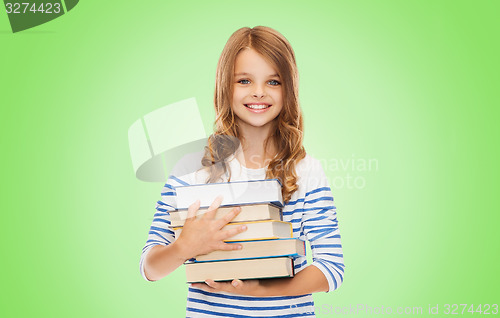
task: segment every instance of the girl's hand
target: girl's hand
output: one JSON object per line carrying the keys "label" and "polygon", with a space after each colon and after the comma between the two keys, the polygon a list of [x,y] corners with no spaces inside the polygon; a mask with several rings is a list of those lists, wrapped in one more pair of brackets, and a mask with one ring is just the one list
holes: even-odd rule
{"label": "girl's hand", "polygon": [[260,280],[249,280],[243,281],[236,279],[230,282],[216,282],[212,280],[206,280],[205,283],[195,283],[191,284],[192,287],[199,288],[205,291],[210,292],[226,292],[234,294],[244,295],[249,296],[265,296],[265,289],[261,285]]}
{"label": "girl's hand", "polygon": [[231,230],[220,230],[227,224],[241,211],[241,208],[236,207],[222,219],[214,219],[216,212],[222,201],[222,197],[218,196],[213,202],[206,213],[200,217],[195,217],[200,206],[200,201],[198,200],[189,207],[186,221],[182,231],[179,237],[175,242],[178,247],[182,257],[186,260],[193,258],[199,255],[206,254],[215,250],[233,250],[242,248],[241,244],[229,244],[222,242],[233,236],[246,230],[246,226],[243,225]]}
{"label": "girl's hand", "polygon": [[215,282],[212,280],[206,280],[205,283],[195,283],[190,286],[210,292],[225,292],[242,295],[259,297],[280,296],[295,296],[328,291],[329,287],[327,279],[320,269],[313,265],[305,268],[298,273],[292,278],[273,278],[257,280],[247,280],[243,281],[236,279],[231,282]]}

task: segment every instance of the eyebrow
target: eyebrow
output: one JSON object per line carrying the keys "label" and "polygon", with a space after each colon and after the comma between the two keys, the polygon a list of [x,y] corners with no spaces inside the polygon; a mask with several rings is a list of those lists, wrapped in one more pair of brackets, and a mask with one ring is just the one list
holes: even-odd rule
{"label": "eyebrow", "polygon": [[[247,76],[251,75],[251,74],[244,72],[240,73],[237,73],[233,75],[235,76]],[[273,75],[269,75],[269,77],[278,77],[279,79],[279,75],[277,74],[271,74]]]}

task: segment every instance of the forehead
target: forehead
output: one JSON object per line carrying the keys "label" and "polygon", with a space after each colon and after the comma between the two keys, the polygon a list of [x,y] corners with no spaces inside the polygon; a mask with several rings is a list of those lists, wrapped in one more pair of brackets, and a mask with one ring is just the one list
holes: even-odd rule
{"label": "forehead", "polygon": [[248,48],[241,51],[237,56],[235,62],[234,71],[236,74],[241,73],[264,75],[270,76],[277,74],[277,70],[258,52],[251,48]]}

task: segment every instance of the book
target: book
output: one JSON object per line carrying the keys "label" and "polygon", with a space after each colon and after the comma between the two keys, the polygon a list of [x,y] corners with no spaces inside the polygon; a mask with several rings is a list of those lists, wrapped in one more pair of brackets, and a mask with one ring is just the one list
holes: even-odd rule
{"label": "book", "polygon": [[[291,223],[279,221],[271,220],[266,221],[245,222],[235,223],[230,223],[223,227],[222,230],[228,230],[243,225],[247,225],[247,230],[243,232],[237,234],[224,241],[226,242],[232,241],[255,240],[271,239],[284,238],[289,238],[293,237],[293,231]],[[178,238],[182,231],[182,227],[174,228],[175,237]]]}
{"label": "book", "polygon": [[220,206],[270,203],[283,208],[282,187],[278,179],[267,179],[265,180],[239,181],[234,182],[216,183],[203,184],[183,186],[176,187],[177,207],[178,210],[188,209],[190,205],[199,199],[201,208],[209,207],[217,196],[222,195],[223,199]]}
{"label": "book", "polygon": [[267,278],[290,277],[294,277],[294,269],[293,260],[288,257],[277,257],[275,258],[253,259],[211,262],[193,263],[186,263],[185,266],[187,282],[190,283],[203,282],[207,279],[211,279],[215,281],[224,281],[236,279],[260,279]]}
{"label": "book", "polygon": [[[281,209],[273,204],[256,204],[254,205],[242,205],[240,213],[230,222],[243,222],[265,220],[274,220],[281,221],[282,219]],[[171,227],[183,227],[188,214],[188,210],[178,210],[170,213]],[[215,219],[221,219],[231,212],[234,206],[227,206],[225,207],[220,207],[215,214]],[[208,208],[202,208],[197,211],[197,217],[200,217],[207,212]]]}
{"label": "book", "polygon": [[242,245],[242,249],[238,250],[224,251],[217,250],[203,255],[196,256],[196,262],[245,259],[254,258],[281,257],[286,256],[294,258],[301,256],[305,256],[306,249],[305,248],[305,242],[301,240],[292,238],[288,238],[286,239],[279,239],[267,240],[232,242],[229,244],[238,243]]}

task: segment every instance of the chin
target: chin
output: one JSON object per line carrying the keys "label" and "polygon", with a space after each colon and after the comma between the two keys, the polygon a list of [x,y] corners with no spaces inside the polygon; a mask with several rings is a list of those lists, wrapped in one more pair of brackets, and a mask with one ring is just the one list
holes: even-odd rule
{"label": "chin", "polygon": [[273,118],[272,120],[262,121],[246,121],[247,124],[254,127],[263,127],[271,124],[275,121]]}

